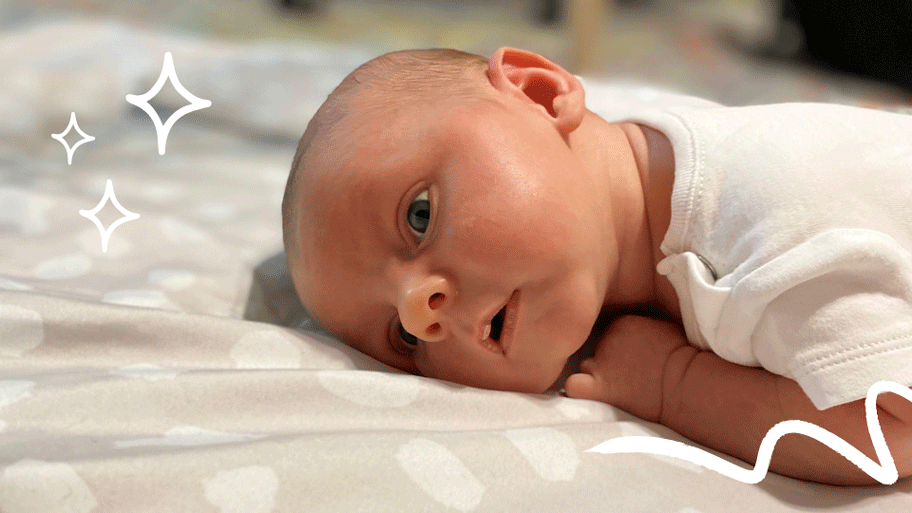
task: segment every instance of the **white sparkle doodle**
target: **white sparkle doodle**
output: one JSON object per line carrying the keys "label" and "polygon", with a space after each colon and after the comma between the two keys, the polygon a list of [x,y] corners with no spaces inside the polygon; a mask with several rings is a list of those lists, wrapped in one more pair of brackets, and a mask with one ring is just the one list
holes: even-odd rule
{"label": "white sparkle doodle", "polygon": [[877,416],[876,397],[883,392],[893,392],[912,402],[912,390],[891,381],[880,381],[871,386],[865,400],[866,420],[879,465],[837,435],[814,424],[798,420],[781,421],[768,431],[760,445],[754,469],[743,468],[701,449],[668,439],[636,436],[613,438],[585,451],[605,454],[620,453],[642,453],[668,456],[686,460],[747,484],[757,484],[766,476],[774,447],[779,438],[790,433],[802,434],[815,439],[837,452],[882,484],[891,485],[898,480],[898,469],[886,443]]}
{"label": "white sparkle doodle", "polygon": [[[87,134],[78,126],[76,119],[75,112],[71,112],[71,115],[69,123],[66,129],[62,132],[58,134],[52,134],[51,137],[59,141],[65,147],[67,154],[68,165],[72,165],[72,156],[76,149],[81,145],[88,142],[94,141],[96,138]],[[65,138],[73,128],[83,137],[71,147],[70,147]]]}
{"label": "white sparkle doodle", "polygon": [[[142,95],[126,94],[126,101],[140,108],[146,112],[155,125],[157,135],[159,154],[164,156],[166,149],[167,137],[174,124],[182,117],[191,112],[212,106],[211,101],[199,98],[188,91],[180,82],[176,73],[171,52],[166,52],[162,71],[157,81],[149,91]],[[152,98],[158,94],[164,85],[165,81],[169,79],[174,87],[182,97],[190,103],[174,112],[163,125],[156,111],[148,102]]]}
{"label": "white sparkle doodle", "polygon": [[[126,222],[140,218],[139,214],[133,213],[121,206],[114,193],[112,181],[108,179],[103,197],[95,208],[91,210],[80,210],[79,213],[93,222],[99,230],[102,240],[102,251],[106,253],[109,239],[114,229],[118,226]],[[113,203],[115,207],[124,216],[116,220],[105,230],[101,222],[96,215],[107,203],[109,200]]]}

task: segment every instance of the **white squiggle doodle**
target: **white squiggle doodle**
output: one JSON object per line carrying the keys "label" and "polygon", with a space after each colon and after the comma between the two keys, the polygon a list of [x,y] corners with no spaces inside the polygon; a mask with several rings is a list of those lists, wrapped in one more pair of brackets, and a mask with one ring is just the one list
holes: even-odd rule
{"label": "white squiggle doodle", "polygon": [[585,451],[605,454],[626,453],[642,453],[668,456],[686,460],[747,484],[757,484],[766,476],[774,447],[779,438],[790,433],[797,433],[814,438],[840,454],[880,483],[890,485],[897,481],[898,473],[894,460],[887,446],[877,417],[876,398],[882,392],[893,392],[912,402],[912,389],[890,381],[880,381],[870,387],[865,402],[867,425],[880,466],[854,447],[833,433],[814,424],[798,420],[781,421],[768,431],[760,445],[754,469],[743,468],[701,449],[675,441],[656,437],[636,436],[613,438]]}

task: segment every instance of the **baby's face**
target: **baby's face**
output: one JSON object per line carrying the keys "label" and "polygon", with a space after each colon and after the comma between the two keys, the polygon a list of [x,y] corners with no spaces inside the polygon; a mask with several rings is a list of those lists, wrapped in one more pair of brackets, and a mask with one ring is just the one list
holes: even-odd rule
{"label": "baby's face", "polygon": [[540,113],[513,99],[494,98],[402,112],[392,124],[360,120],[324,148],[344,148],[351,157],[342,161],[337,151],[323,150],[313,158],[314,173],[302,184],[301,258],[290,263],[296,286],[309,313],[347,344],[387,364],[406,371],[477,387],[539,393],[553,384],[568,359],[585,341],[602,307],[606,285],[608,205],[566,143]]}

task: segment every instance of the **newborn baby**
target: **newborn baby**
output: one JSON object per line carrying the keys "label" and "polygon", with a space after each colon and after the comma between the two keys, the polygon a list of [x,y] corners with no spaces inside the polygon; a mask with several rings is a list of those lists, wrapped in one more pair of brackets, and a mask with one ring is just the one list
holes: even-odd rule
{"label": "newborn baby", "polygon": [[[387,364],[409,372],[483,388],[538,393],[550,388],[602,318],[609,325],[598,337],[594,353],[563,384],[567,396],[605,401],[648,421],[659,422],[703,444],[753,463],[762,437],[779,421],[800,418],[830,430],[876,460],[865,422],[864,396],[876,380],[912,383],[912,116],[838,106],[803,104],[729,108],[698,100],[690,106],[645,109],[622,121],[607,120],[587,108],[583,87],[576,77],[537,54],[503,47],[489,59],[452,50],[405,51],[384,55],[356,69],[335,89],[307,126],[293,163],[283,203],[283,227],[289,272],[306,311],[345,343]],[[791,435],[778,441],[770,469],[788,476],[827,483],[858,484],[875,482],[836,452],[806,437]],[[889,392],[878,397],[878,416],[901,477],[912,474],[912,403]]]}

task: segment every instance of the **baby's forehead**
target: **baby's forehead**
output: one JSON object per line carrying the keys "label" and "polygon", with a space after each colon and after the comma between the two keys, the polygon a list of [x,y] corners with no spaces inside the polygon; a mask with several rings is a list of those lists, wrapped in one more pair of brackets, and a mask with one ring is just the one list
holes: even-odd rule
{"label": "baby's forehead", "polygon": [[306,199],[310,195],[315,195],[312,199],[320,199],[321,195],[342,191],[353,186],[358,182],[372,178],[372,168],[371,163],[382,150],[379,138],[370,136],[368,131],[360,131],[357,126],[336,126],[316,139],[302,161],[299,171],[303,177],[300,183],[300,190]]}
{"label": "baby's forehead", "polygon": [[347,155],[343,156],[341,151],[334,154],[331,159],[322,159],[318,162],[310,163],[306,172],[306,179],[302,180],[299,189],[302,209],[324,212],[326,203],[344,205],[347,209],[358,205],[356,199],[371,191],[382,191],[392,188],[392,177],[377,165],[378,153],[364,148],[351,148],[346,151]]}
{"label": "baby's forehead", "polygon": [[390,199],[406,192],[398,190],[404,186],[405,177],[396,170],[395,156],[398,152],[386,136],[370,137],[353,132],[352,140],[319,148],[319,154],[303,163],[303,177],[298,186],[298,202],[303,222],[317,228],[340,222],[360,224],[372,220],[363,218],[379,207],[380,198]]}
{"label": "baby's forehead", "polygon": [[[479,117],[479,106],[468,102],[455,101],[428,105],[421,104],[392,113],[367,108],[347,113],[343,120],[320,135],[303,163],[308,179],[301,181],[302,204],[317,210],[316,214],[325,213],[324,202],[329,201],[341,201],[345,198],[383,193],[390,193],[411,185],[410,180],[417,180],[424,173],[431,172],[458,144],[454,141],[463,137],[468,130],[466,125]],[[494,116],[491,102],[486,102],[482,110]]]}
{"label": "baby's forehead", "polygon": [[429,129],[434,125],[447,120],[429,120],[420,116],[378,117],[372,118],[368,116],[360,121],[342,126],[334,127],[331,134],[323,140],[307,163],[308,173],[312,179],[305,184],[316,192],[337,192],[352,188],[367,187],[387,188],[395,184],[397,171],[403,170],[413,160],[416,153],[426,151]]}

